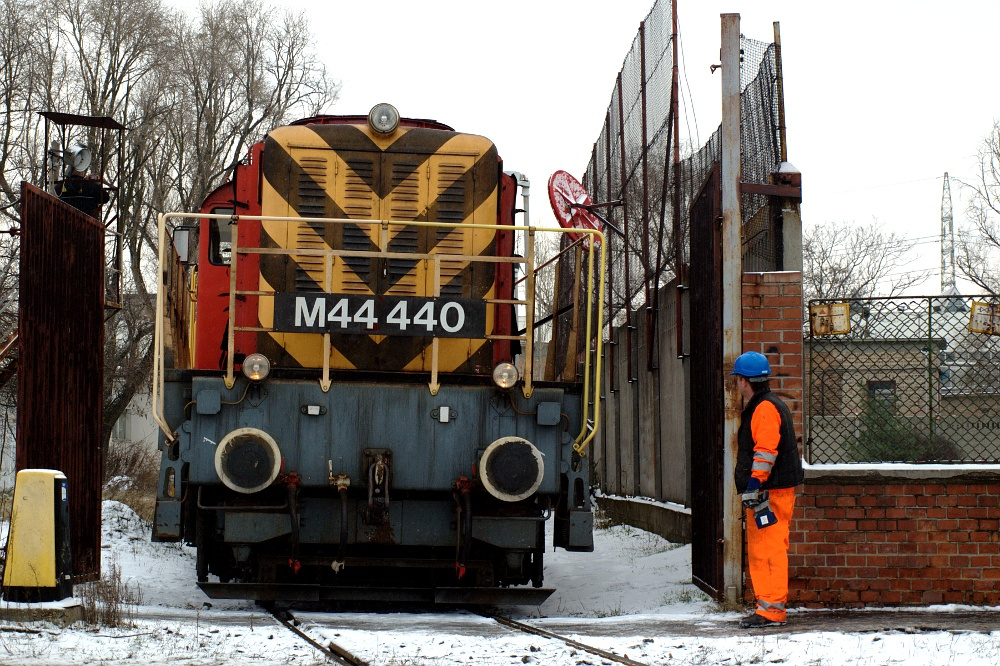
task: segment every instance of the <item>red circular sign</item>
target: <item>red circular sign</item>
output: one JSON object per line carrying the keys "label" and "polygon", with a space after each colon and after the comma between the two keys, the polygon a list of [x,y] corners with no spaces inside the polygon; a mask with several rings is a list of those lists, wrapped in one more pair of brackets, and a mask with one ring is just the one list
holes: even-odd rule
{"label": "red circular sign", "polygon": [[[591,206],[593,202],[584,186],[573,176],[565,171],[559,170],[552,174],[548,183],[548,189],[551,207],[557,220],[562,227],[569,229],[590,229],[601,231],[601,225],[599,219],[587,209],[579,206]],[[589,247],[591,234],[569,233],[568,235],[575,241],[584,238],[583,243],[585,247]],[[600,246],[600,240],[596,238],[595,248]]]}

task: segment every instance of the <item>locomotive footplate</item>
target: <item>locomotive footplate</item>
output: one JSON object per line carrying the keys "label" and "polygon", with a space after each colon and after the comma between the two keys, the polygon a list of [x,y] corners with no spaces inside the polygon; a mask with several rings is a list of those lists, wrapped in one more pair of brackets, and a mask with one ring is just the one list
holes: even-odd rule
{"label": "locomotive footplate", "polygon": [[479,587],[390,588],[331,586],[300,584],[220,583],[206,582],[197,584],[207,596],[214,599],[251,599],[259,601],[365,601],[410,602],[441,604],[496,605],[540,605],[554,592],[554,588],[513,587],[509,588]]}

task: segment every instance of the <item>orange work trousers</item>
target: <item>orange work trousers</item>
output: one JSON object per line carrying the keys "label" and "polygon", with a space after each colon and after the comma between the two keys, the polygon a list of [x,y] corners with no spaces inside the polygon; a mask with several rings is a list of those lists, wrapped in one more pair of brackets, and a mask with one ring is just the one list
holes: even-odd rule
{"label": "orange work trousers", "polygon": [[795,488],[769,490],[770,507],[776,518],[776,523],[761,529],[756,526],[753,510],[746,509],[746,521],[749,571],[757,603],[755,612],[774,621],[784,622],[786,618],[786,605],[788,593],[788,555],[790,524],[794,508]]}

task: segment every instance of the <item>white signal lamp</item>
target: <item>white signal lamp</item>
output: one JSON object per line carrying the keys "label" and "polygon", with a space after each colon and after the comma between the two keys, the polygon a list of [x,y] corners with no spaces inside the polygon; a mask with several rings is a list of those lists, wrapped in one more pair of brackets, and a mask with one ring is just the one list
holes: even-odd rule
{"label": "white signal lamp", "polygon": [[369,112],[368,119],[370,127],[376,132],[380,134],[390,134],[397,129],[400,121],[399,113],[393,105],[386,103],[378,103]]}
{"label": "white signal lamp", "polygon": [[497,387],[506,390],[514,387],[520,379],[517,369],[512,363],[507,362],[503,362],[494,367],[492,378]]}
{"label": "white signal lamp", "polygon": [[261,353],[254,353],[247,356],[242,365],[242,372],[251,382],[260,382],[266,379],[270,370],[270,364],[267,358]]}

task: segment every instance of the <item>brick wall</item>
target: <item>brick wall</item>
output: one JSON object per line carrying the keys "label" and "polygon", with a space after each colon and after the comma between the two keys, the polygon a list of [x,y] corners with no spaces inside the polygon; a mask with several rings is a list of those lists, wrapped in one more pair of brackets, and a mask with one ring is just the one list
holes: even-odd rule
{"label": "brick wall", "polygon": [[772,371],[771,390],[780,396],[792,412],[795,423],[796,433],[801,434],[802,430],[803,389],[802,280],[800,271],[765,273],[744,273],[743,278],[742,307],[743,325],[743,351],[758,351],[767,357]]}
{"label": "brick wall", "polygon": [[[943,468],[887,470],[860,466],[856,470],[819,466],[806,469],[806,483],[800,488],[790,536],[789,567],[789,606],[819,607],[905,606],[950,603],[1000,605],[1000,473]],[[803,361],[801,274],[797,272],[743,274],[743,350],[765,353],[772,368],[771,386],[792,410],[797,435],[803,435]],[[749,576],[745,570],[746,600],[753,600]]]}
{"label": "brick wall", "polygon": [[949,479],[904,479],[868,474],[868,478],[819,476],[813,468],[798,498],[790,541],[790,605],[844,607],[914,605],[953,603],[997,605],[1000,601],[1000,483],[957,477]]}

